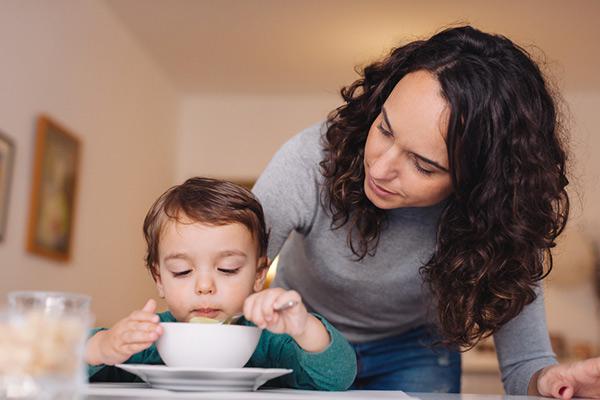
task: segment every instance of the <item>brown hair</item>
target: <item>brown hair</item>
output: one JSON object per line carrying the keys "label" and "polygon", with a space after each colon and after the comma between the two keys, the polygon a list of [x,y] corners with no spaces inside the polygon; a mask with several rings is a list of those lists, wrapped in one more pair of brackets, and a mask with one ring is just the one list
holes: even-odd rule
{"label": "brown hair", "polygon": [[157,199],[148,212],[145,218],[143,228],[145,238],[147,243],[146,265],[154,279],[157,274],[156,268],[159,263],[159,254],[158,250],[161,233],[167,221],[173,220],[179,223],[200,223],[217,226],[235,223],[239,223],[248,228],[256,242],[258,257],[266,260],[268,239],[262,206],[250,191],[231,182],[208,178],[196,177],[186,180],[183,184],[171,187]]}
{"label": "brown hair", "polygon": [[361,78],[341,91],[345,104],[329,115],[324,143],[325,155],[320,165],[325,180],[323,202],[332,214],[332,228],[337,229],[348,223],[347,243],[358,259],[374,254],[381,232],[385,230],[388,213],[372,205],[364,193],[364,148],[369,129],[396,84],[407,74],[421,70],[430,72],[438,79],[450,111],[446,142],[453,191],[445,205],[439,221],[436,247],[431,258],[419,271],[434,296],[438,317],[438,325],[446,343],[470,347],[482,338],[495,332],[536,298],[535,287],[552,267],[551,249],[566,223],[569,212],[569,201],[567,193],[566,154],[556,103],[539,68],[526,51],[503,36],[487,34],[469,26],[446,29],[427,40],[412,42],[393,50],[389,56],[364,68]]}

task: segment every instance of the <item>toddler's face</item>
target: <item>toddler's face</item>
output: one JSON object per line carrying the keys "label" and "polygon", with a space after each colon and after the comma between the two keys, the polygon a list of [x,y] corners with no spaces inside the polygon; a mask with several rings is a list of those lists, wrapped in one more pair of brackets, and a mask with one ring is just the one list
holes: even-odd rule
{"label": "toddler's face", "polygon": [[257,268],[259,262],[255,241],[247,228],[239,223],[217,226],[207,225],[199,223],[179,223],[175,221],[169,221],[164,228],[159,241],[159,272],[156,282],[159,293],[165,300],[171,312],[178,321],[188,321],[193,317],[205,317],[222,320],[228,316],[242,311],[244,300],[251,294],[262,289],[267,268]]}

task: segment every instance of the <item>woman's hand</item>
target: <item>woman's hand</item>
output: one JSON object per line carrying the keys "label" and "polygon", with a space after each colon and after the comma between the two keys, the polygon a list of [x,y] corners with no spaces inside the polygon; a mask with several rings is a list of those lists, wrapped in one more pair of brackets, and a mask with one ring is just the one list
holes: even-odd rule
{"label": "woman's hand", "polygon": [[[309,352],[318,352],[324,350],[330,343],[329,334],[323,324],[315,317],[307,312],[300,295],[295,291],[291,290],[287,291],[280,288],[269,288],[253,294],[246,299],[244,305],[244,314],[246,319],[254,323],[260,328],[265,328],[275,333],[285,333],[290,335],[300,347]],[[296,306],[280,311],[276,310],[290,301],[295,302]]]}
{"label": "woman's hand", "polygon": [[547,367],[541,370],[537,378],[537,391],[543,396],[559,398],[568,400],[573,397],[594,398],[600,398],[600,357],[564,364],[559,364]]}
{"label": "woman's hand", "polygon": [[143,350],[149,347],[159,338],[162,333],[162,329],[159,323],[159,317],[155,313],[157,304],[153,299],[149,299],[141,310],[134,311],[127,317],[117,322],[111,329],[97,333],[89,339],[86,348],[86,362],[91,365],[96,365],[100,364],[113,365],[124,362],[134,354]]}

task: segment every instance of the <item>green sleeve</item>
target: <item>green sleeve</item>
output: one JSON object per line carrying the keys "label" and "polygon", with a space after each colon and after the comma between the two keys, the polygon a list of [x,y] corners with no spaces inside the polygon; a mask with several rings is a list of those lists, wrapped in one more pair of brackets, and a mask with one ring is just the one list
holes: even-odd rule
{"label": "green sleeve", "polygon": [[331,341],[327,348],[320,352],[312,353],[304,350],[288,335],[274,333],[264,330],[256,350],[247,366],[251,367],[272,368],[285,368],[292,369],[293,373],[279,377],[268,382],[267,386],[273,386],[300,389],[331,391],[339,391],[348,389],[354,381],[357,372],[356,357],[354,350],[340,332],[319,315],[315,315],[325,326],[330,336]]}
{"label": "green sleeve", "polygon": [[[88,376],[89,382],[132,382],[141,381],[137,376],[112,365],[98,364],[100,365],[91,365],[87,364]],[[130,364],[165,364],[159,356],[155,343],[148,348],[133,355],[123,363]],[[174,322],[175,320],[169,312],[165,312],[158,314],[161,322]],[[100,331],[106,330],[106,328],[95,328],[90,331],[89,337],[91,337]]]}
{"label": "green sleeve", "polygon": [[[106,367],[104,364],[95,365],[87,364],[88,377],[89,379],[97,373],[103,368]],[[92,337],[97,333],[101,331],[106,330],[106,328],[95,328],[90,331],[90,333],[88,339]]]}

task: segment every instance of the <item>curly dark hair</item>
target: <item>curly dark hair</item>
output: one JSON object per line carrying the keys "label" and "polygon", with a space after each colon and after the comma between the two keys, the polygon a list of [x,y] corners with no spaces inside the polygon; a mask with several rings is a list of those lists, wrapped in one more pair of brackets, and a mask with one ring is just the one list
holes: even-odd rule
{"label": "curly dark hair", "polygon": [[421,276],[430,289],[437,307],[438,328],[445,344],[470,348],[481,339],[494,333],[536,298],[536,288],[552,267],[551,249],[566,223],[569,211],[569,201],[567,193],[566,154],[557,103],[539,68],[526,51],[503,36],[488,34],[468,26],[445,29],[427,40],[415,41],[393,50],[388,57],[364,68],[361,78],[341,91],[345,104],[329,114],[323,143],[326,154],[320,164],[324,179],[323,202],[332,214],[332,229],[348,225],[347,243],[359,260],[375,254],[380,234],[385,230],[387,214],[369,201],[364,192],[364,149],[369,129],[396,84],[407,74],[416,71],[427,71],[437,78],[450,112],[446,138],[452,190],[439,219],[436,247],[430,260],[420,268]]}

